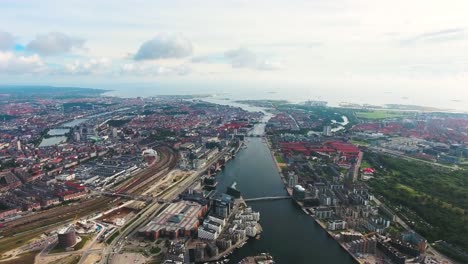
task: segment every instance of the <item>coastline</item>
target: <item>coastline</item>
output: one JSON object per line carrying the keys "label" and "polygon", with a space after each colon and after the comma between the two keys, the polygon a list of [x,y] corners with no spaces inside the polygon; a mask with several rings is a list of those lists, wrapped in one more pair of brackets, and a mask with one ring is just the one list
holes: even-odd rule
{"label": "coastline", "polygon": [[[326,226],[322,223],[314,216],[310,214],[307,214],[310,216],[314,219],[315,223],[321,227],[329,236],[330,237],[340,245],[340,247],[348,253],[356,263],[365,263],[362,261],[349,251],[349,249],[345,247],[345,245],[337,240],[334,235],[334,234],[327,230]],[[287,187],[287,181],[281,170],[281,167],[275,157],[275,153],[270,144],[268,137],[265,136],[264,139],[265,139],[265,143],[270,151],[271,156],[273,159],[277,167],[278,171],[279,174],[283,182],[288,195],[292,197],[292,191],[291,189]],[[305,210],[306,208],[298,201],[293,198],[292,200],[299,206],[300,206],[303,211],[306,212]]]}

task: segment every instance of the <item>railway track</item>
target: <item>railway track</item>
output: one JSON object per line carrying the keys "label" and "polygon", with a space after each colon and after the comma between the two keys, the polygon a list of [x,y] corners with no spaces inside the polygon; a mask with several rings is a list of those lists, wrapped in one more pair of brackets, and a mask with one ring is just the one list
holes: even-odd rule
{"label": "railway track", "polygon": [[[40,234],[65,223],[76,217],[83,217],[90,214],[102,211],[115,205],[120,199],[105,197],[99,197],[80,201],[71,206],[66,205],[39,212],[35,214],[23,217],[6,223],[5,227],[0,235],[4,237],[0,239],[0,254],[16,247]],[[166,146],[162,146],[158,148],[158,153],[161,153],[160,160],[156,164],[132,177],[130,181],[125,183],[118,189],[122,192],[133,194],[138,194],[144,191],[152,182],[157,180],[169,171],[174,168],[177,163],[177,153],[172,149]]]}
{"label": "railway track", "polygon": [[165,170],[170,170],[174,168],[177,162],[177,156],[174,150],[166,146],[158,148],[158,153],[160,153],[160,159],[152,168],[141,173],[133,177],[131,181],[126,183],[114,191],[118,193],[138,194],[142,192],[152,180],[156,180],[160,177],[159,173]]}

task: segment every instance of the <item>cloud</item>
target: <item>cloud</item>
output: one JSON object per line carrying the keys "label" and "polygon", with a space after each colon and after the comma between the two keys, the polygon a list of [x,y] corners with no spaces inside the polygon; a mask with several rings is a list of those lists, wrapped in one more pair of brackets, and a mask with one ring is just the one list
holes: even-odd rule
{"label": "cloud", "polygon": [[255,53],[245,48],[238,48],[240,49],[230,50],[225,52],[224,55],[225,59],[230,63],[232,67],[237,68],[250,68],[260,70],[275,70],[281,68],[281,63],[276,61],[272,61],[264,58],[262,58]]}
{"label": "cloud", "polygon": [[98,58],[94,59],[91,59],[87,61],[81,61],[77,60],[72,63],[68,64],[65,65],[63,71],[65,73],[81,75],[94,74],[96,74],[104,72],[109,69],[111,65],[111,61],[107,58]]}
{"label": "cloud", "polygon": [[402,44],[406,44],[427,43],[435,43],[456,40],[460,40],[465,39],[468,35],[466,29],[462,28],[455,28],[451,29],[448,29],[437,31],[423,33],[407,39],[402,40]]}
{"label": "cloud", "polygon": [[150,40],[143,43],[137,52],[134,56],[134,60],[152,60],[174,58],[183,58],[191,55],[193,51],[192,43],[187,39],[180,35],[167,35],[161,34]]}
{"label": "cloud", "polygon": [[63,33],[57,32],[51,32],[49,33],[35,36],[37,37],[26,45],[26,49],[32,51],[36,52],[42,55],[55,55],[64,53],[68,53],[74,49],[84,49],[84,41],[83,39],[70,36]]}
{"label": "cloud", "polygon": [[190,73],[192,69],[188,65],[184,64],[177,65],[173,66],[165,66],[152,63],[148,63],[142,62],[144,63],[130,63],[124,64],[121,68],[121,74],[126,75],[139,75],[152,76],[175,75],[186,75]]}
{"label": "cloud", "polygon": [[46,70],[46,66],[38,55],[24,56],[17,56],[11,52],[0,52],[0,74],[4,73],[11,74],[20,74],[35,73],[42,72]]}
{"label": "cloud", "polygon": [[325,45],[321,42],[316,41],[312,41],[310,42],[274,42],[258,43],[250,46],[260,47],[277,48],[312,48],[319,47]]}
{"label": "cloud", "polygon": [[14,47],[14,36],[11,34],[7,32],[4,32],[0,31],[0,50],[9,50]]}

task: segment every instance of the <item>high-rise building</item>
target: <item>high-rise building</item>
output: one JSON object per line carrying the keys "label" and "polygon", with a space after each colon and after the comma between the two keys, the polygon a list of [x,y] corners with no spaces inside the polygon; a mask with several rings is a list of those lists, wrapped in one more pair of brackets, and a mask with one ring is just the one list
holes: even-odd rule
{"label": "high-rise building", "polygon": [[324,126],[323,131],[323,135],[326,136],[332,136],[332,133],[331,126]]}
{"label": "high-rise building", "polygon": [[294,172],[290,172],[288,175],[288,185],[290,188],[294,188],[298,183],[298,177]]}

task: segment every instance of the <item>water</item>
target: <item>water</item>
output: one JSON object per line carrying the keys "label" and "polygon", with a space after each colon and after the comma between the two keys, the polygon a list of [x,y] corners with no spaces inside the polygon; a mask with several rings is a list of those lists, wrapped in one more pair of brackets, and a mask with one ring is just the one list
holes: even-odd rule
{"label": "water", "polygon": [[[236,263],[246,256],[259,254],[263,252],[270,252],[278,263],[291,263],[295,264],[308,263],[335,263],[340,264],[355,263],[349,255],[319,226],[315,222],[310,216],[306,214],[291,200],[278,200],[276,201],[260,201],[248,203],[256,210],[261,213],[261,223],[263,230],[260,240],[251,239],[242,249],[236,249],[230,257],[230,263]],[[263,138],[248,138],[247,149],[240,150],[235,159],[228,162],[224,170],[217,175],[218,182],[217,191],[224,192],[233,182],[237,183],[236,187],[241,191],[244,198],[251,198],[269,196],[287,196],[284,186],[269,150]]]}
{"label": "water", "polygon": [[57,145],[62,143],[66,142],[67,138],[68,137],[62,136],[53,136],[55,137],[45,138],[43,139],[40,144],[39,147],[44,147]]}
{"label": "water", "polygon": [[393,104],[414,105],[433,107],[447,110],[468,112],[468,94],[455,87],[444,87],[443,91],[439,89],[423,87],[423,88],[396,87],[384,82],[380,88],[358,87],[322,87],[303,85],[262,83],[222,82],[217,81],[207,82],[192,82],[179,80],[171,82],[164,82],[114,85],[102,87],[113,90],[104,95],[124,97],[144,97],[160,95],[213,95],[217,98],[222,99],[228,98],[232,100],[260,99],[287,100],[293,102],[303,102],[307,100],[321,100],[328,101],[330,106],[338,106],[341,102],[377,105]]}
{"label": "water", "polygon": [[[355,263],[352,257],[346,252],[315,222],[313,218],[303,212],[301,208],[291,200],[277,200],[275,201],[258,201],[249,203],[255,210],[260,212],[263,231],[260,240],[251,239],[241,248],[236,250],[229,257],[231,263],[237,263],[246,256],[257,255],[264,252],[270,253],[278,263],[295,264],[307,263],[342,264]],[[234,159],[227,163],[225,169],[216,176],[218,181],[217,192],[225,192],[227,187],[236,182],[236,188],[240,190],[244,198],[250,198],[276,196],[283,196],[287,195],[284,185],[270,151],[264,138],[246,138],[247,149],[241,149]],[[272,115],[261,108],[244,105],[225,100],[218,100],[212,98],[206,101],[240,107],[249,111],[260,111],[265,113],[262,122],[267,122]],[[256,124],[252,134],[263,135],[265,124]]]}
{"label": "water", "polygon": [[90,118],[79,118],[75,119],[71,121],[65,123],[60,126],[64,127],[71,127],[71,128],[81,124],[81,123],[85,122]]}
{"label": "water", "polygon": [[70,132],[70,129],[52,129],[48,131],[48,135],[53,136],[59,136],[64,135],[69,132]]}

